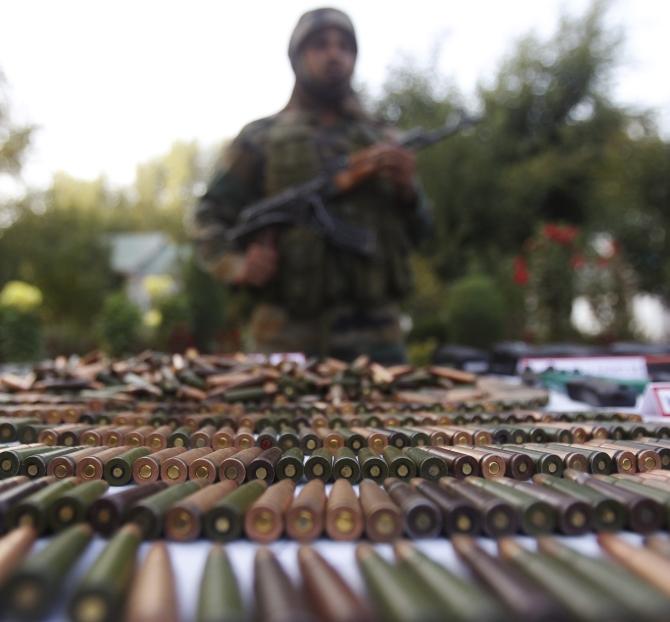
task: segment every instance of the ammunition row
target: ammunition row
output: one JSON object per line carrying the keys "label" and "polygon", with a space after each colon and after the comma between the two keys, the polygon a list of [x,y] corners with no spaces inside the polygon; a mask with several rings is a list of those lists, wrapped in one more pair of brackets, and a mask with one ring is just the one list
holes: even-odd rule
{"label": "ammunition row", "polygon": [[[367,543],[356,548],[356,561],[365,585],[365,596],[356,591],[321,554],[307,544],[300,547],[297,554],[300,582],[296,585],[270,548],[259,547],[254,556],[252,598],[245,599],[225,549],[217,544],[210,549],[200,574],[196,610],[187,617],[198,622],[245,620],[289,620],[337,622],[436,622],[447,619],[459,622],[529,620],[580,620],[589,622],[637,620],[661,622],[670,618],[670,540],[649,536],[644,546],[635,546],[612,534],[601,534],[598,539],[603,555],[588,556],[548,536],[539,540],[536,547],[529,548],[508,537],[499,541],[497,554],[489,552],[469,536],[454,537],[453,548],[467,570],[467,575],[458,574],[404,540],[394,544],[394,561],[389,561]],[[75,622],[115,620],[177,622],[179,618],[179,592],[168,547],[164,542],[155,542],[139,561],[141,534],[136,525],[127,525],[115,534],[69,590],[65,584],[93,538],[88,525],[75,525],[61,532],[44,547],[31,553],[35,533],[22,526],[0,540],[0,613],[24,620],[35,620],[54,613],[64,591],[68,616]]]}
{"label": "ammunition row", "polygon": [[123,486],[131,483],[146,484],[160,479],[170,484],[191,480],[201,480],[208,483],[228,479],[241,482],[260,478],[268,483],[285,479],[296,481],[320,479],[326,482],[343,478],[355,483],[367,477],[381,483],[387,476],[410,479],[416,476],[434,480],[446,475],[461,478],[476,476],[492,479],[507,476],[517,480],[528,480],[536,473],[561,476],[566,469],[599,475],[644,473],[668,468],[670,464],[670,440],[645,438],[635,441],[592,440],[585,443],[536,443],[493,445],[426,445],[397,447],[407,440],[415,441],[422,435],[431,442],[439,441],[420,430],[412,431],[388,429],[384,430],[358,428],[347,431],[347,436],[324,430],[324,435],[305,434],[298,441],[309,448],[308,456],[300,447],[281,448],[260,433],[256,438],[249,432],[244,438],[244,444],[216,449],[206,446],[187,449],[182,443],[168,448],[162,443],[155,446],[58,446],[39,444],[12,446],[0,452],[0,480],[22,474],[32,478],[52,475],[58,479],[75,476],[83,480],[103,479],[113,486]]}
{"label": "ammunition row", "polygon": [[397,402],[384,409],[379,405],[369,405],[359,413],[348,411],[337,413],[328,405],[324,408],[293,408],[288,403],[281,411],[247,412],[242,409],[221,410],[216,403],[205,408],[201,405],[192,413],[175,412],[170,414],[163,411],[149,412],[140,407],[117,412],[107,411],[93,411],[77,407],[17,409],[0,408],[0,442],[23,441],[22,435],[32,434],[25,428],[66,424],[111,425],[123,426],[127,425],[159,427],[169,425],[175,428],[186,426],[194,431],[206,425],[231,428],[250,427],[255,433],[266,427],[296,426],[328,427],[332,428],[362,426],[380,427],[391,426],[442,425],[499,425],[527,423],[531,424],[582,423],[595,437],[634,438],[639,436],[670,437],[670,427],[661,424],[641,423],[638,415],[613,413],[547,413],[535,410],[496,411],[482,414],[446,412],[442,409],[429,410],[423,404],[412,410]]}
{"label": "ammunition row", "polygon": [[[380,453],[387,444],[399,448],[429,445],[435,446],[466,445],[472,446],[554,442],[568,444],[601,441],[603,446],[621,436],[616,433],[622,424],[577,424],[562,422],[546,422],[542,424],[522,424],[489,426],[481,425],[434,425],[424,422],[420,425],[392,425],[387,422],[382,426],[342,426],[332,429],[324,424],[309,426],[299,422],[295,426],[282,423],[275,426],[258,427],[268,419],[243,417],[235,427],[228,425],[218,426],[216,419],[208,415],[199,415],[189,418],[187,424],[177,428],[170,424],[155,426],[149,423],[138,426],[135,419],[119,415],[121,425],[64,424],[57,426],[36,423],[29,419],[0,422],[0,435],[27,444],[39,442],[48,445],[77,446],[116,446],[147,447],[154,451],[170,447],[181,447],[222,449],[229,447],[246,448],[256,445],[264,449],[276,446],[286,449],[300,447],[306,454],[323,445],[332,451],[344,446],[356,451],[366,446]],[[652,431],[632,422],[628,427],[637,435],[625,440],[633,445],[652,439],[669,442],[661,425]]]}
{"label": "ammunition row", "polygon": [[169,486],[161,480],[106,496],[108,484],[100,480],[84,482],[73,477],[58,481],[51,477],[29,480],[22,476],[4,481],[0,493],[0,533],[21,526],[30,526],[38,533],[55,532],[79,522],[89,521],[98,532],[108,536],[126,522],[136,523],[147,540],[162,537],[179,541],[191,541],[203,535],[212,540],[231,541],[246,535],[249,539],[266,544],[285,536],[300,541],[310,541],[326,534],[334,540],[356,540],[364,536],[375,542],[391,542],[404,534],[412,539],[460,534],[480,534],[496,538],[521,533],[535,537],[559,532],[566,535],[627,530],[644,534],[670,528],[670,473],[666,471],[651,472],[643,476],[613,475],[591,475],[567,469],[565,479],[537,473],[529,483],[502,477],[493,480],[472,476],[462,480],[443,476],[437,482],[416,477],[408,481],[386,477],[382,486],[368,478],[359,483],[359,496],[349,480],[338,478],[327,495],[325,484],[320,479],[311,480],[295,495],[296,483],[289,478],[272,485],[259,478],[245,483],[229,479],[210,485],[203,481],[188,481]]}

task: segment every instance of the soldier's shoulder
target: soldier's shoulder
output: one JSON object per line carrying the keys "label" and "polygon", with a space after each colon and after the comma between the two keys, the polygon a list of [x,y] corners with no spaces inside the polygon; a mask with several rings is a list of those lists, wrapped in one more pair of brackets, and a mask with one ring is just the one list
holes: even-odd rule
{"label": "soldier's shoulder", "polygon": [[245,125],[240,132],[236,140],[236,141],[252,145],[260,145],[265,139],[270,129],[276,124],[278,115],[276,114],[255,120]]}

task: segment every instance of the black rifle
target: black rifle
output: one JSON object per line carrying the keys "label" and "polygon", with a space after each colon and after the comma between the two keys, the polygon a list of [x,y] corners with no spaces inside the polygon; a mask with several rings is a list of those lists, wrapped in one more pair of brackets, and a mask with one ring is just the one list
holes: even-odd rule
{"label": "black rifle", "polygon": [[[226,232],[227,242],[239,244],[263,229],[277,225],[296,224],[312,227],[334,245],[354,253],[366,256],[374,255],[376,247],[376,233],[368,229],[349,224],[333,216],[325,206],[324,202],[351,189],[349,172],[356,172],[352,156],[345,156],[327,173],[323,173],[306,182],[289,187],[277,194],[252,204],[242,210],[235,226]],[[469,116],[461,112],[456,119],[449,119],[444,126],[428,131],[421,128],[415,128],[403,134],[398,142],[399,146],[416,151],[434,144],[479,122],[482,118]],[[347,181],[343,182],[342,174],[346,174]]]}

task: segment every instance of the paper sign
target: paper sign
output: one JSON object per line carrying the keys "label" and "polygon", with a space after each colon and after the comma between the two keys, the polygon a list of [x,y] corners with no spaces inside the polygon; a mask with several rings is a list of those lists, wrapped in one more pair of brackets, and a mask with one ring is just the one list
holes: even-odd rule
{"label": "paper sign", "polygon": [[539,374],[550,369],[567,372],[577,372],[586,375],[622,380],[647,380],[649,376],[645,358],[641,356],[595,356],[591,357],[531,357],[520,359],[518,363],[518,372],[521,373],[528,368],[533,372]]}
{"label": "paper sign", "polygon": [[640,412],[643,417],[670,417],[670,383],[650,383],[647,387],[643,396]]}

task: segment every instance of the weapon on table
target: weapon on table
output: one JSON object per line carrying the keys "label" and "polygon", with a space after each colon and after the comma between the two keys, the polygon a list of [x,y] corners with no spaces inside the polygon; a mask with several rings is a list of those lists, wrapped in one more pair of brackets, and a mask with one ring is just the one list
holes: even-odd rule
{"label": "weapon on table", "polygon": [[[314,228],[336,246],[361,255],[369,256],[374,253],[376,245],[376,234],[369,229],[349,224],[331,214],[325,206],[325,201],[349,191],[376,171],[377,163],[373,155],[374,145],[341,159],[329,170],[306,182],[288,187],[279,193],[252,204],[243,209],[238,218],[237,224],[226,232],[227,241],[237,245],[267,227],[290,224],[302,224]],[[473,117],[461,112],[455,118],[451,117],[444,126],[428,131],[421,128],[415,128],[405,133],[398,142],[399,146],[416,151],[434,144],[480,122],[481,117]]]}

